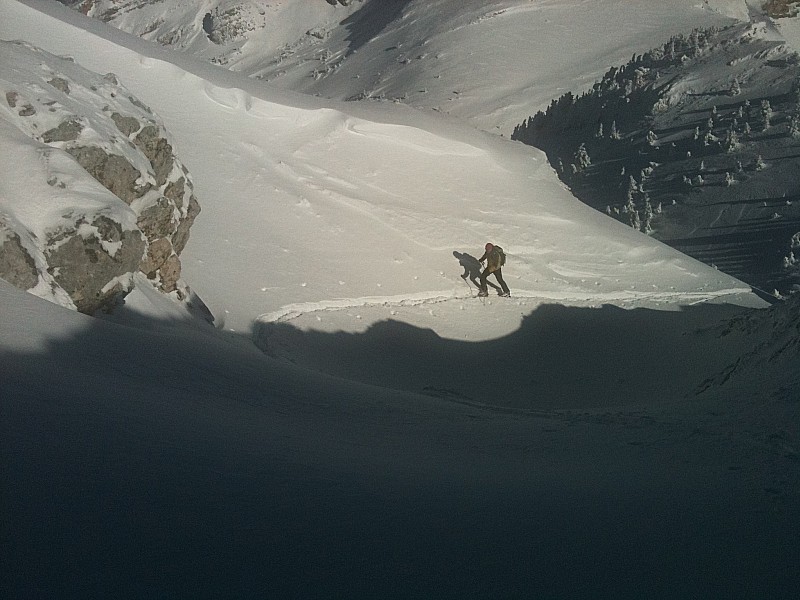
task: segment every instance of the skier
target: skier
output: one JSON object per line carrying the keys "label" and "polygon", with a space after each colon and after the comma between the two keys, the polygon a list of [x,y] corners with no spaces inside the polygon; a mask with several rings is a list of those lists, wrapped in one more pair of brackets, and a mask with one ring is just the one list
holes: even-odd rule
{"label": "skier", "polygon": [[[454,257],[458,259],[460,265],[464,268],[464,272],[460,277],[466,281],[468,277],[479,291],[482,287],[478,279],[481,274],[481,263],[473,256],[469,254],[454,251],[453,253]],[[488,282],[486,283],[491,286],[500,293],[502,291],[501,288],[492,283]]]}
{"label": "skier", "polygon": [[502,276],[501,268],[505,263],[505,255],[502,248],[491,243],[485,244],[485,252],[479,260],[480,264],[486,261],[486,267],[480,275],[480,290],[477,296],[488,296],[487,279],[489,275],[494,274],[498,282],[503,289],[498,291],[498,295],[506,297],[510,296],[510,291]]}

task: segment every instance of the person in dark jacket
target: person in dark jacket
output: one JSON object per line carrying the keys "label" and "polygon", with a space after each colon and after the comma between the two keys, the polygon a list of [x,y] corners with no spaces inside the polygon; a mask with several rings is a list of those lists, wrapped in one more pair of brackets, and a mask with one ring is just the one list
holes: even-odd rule
{"label": "person in dark jacket", "polygon": [[487,279],[489,275],[494,274],[502,289],[497,293],[501,296],[510,296],[510,291],[502,276],[502,267],[505,263],[505,254],[502,248],[491,243],[485,244],[485,252],[482,257],[478,259],[480,263],[486,262],[486,266],[480,276],[480,287],[479,296],[488,296]]}

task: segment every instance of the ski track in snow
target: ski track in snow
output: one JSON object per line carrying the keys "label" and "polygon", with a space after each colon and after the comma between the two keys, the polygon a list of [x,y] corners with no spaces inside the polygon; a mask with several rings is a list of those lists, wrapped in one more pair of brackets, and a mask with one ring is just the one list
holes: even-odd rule
{"label": "ski track in snow", "polygon": [[[404,307],[443,303],[454,300],[477,299],[474,295],[454,290],[423,292],[406,295],[384,296],[368,296],[357,298],[343,298],[310,302],[288,304],[275,311],[259,315],[254,321],[258,323],[269,323],[286,322],[311,313],[337,311],[363,307]],[[666,303],[677,305],[693,305],[728,296],[752,293],[750,286],[709,291],[687,292],[649,292],[635,291],[600,294],[592,293],[558,292],[533,292],[521,290],[514,290],[509,301],[517,299],[530,299],[571,303],[600,303],[643,302]]]}

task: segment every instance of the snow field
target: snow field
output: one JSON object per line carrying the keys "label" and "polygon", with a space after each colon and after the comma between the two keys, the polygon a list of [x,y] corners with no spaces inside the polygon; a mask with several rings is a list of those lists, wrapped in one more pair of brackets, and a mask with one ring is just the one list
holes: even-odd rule
{"label": "snow field", "polygon": [[[798,586],[797,379],[775,353],[756,310],[743,315],[741,306],[762,305],[744,285],[621,226],[575,201],[535,151],[411,109],[387,104],[341,104],[285,93],[183,56],[167,54],[49,2],[0,0],[0,39],[23,38],[101,73],[110,71],[162,117],[195,181],[201,212],[182,258],[186,280],[214,311],[219,329],[207,327],[141,281],[117,313],[100,319],[80,315],[0,282],[1,504],[7,530],[0,556],[10,597],[472,597],[788,597]],[[512,299],[468,297],[453,250],[478,255],[488,239],[506,248]],[[609,45],[628,55],[630,43],[592,33],[588,25],[605,6],[607,23],[631,18],[630,2],[536,2],[574,24],[600,62]],[[646,2],[632,37],[648,40],[665,24],[653,15],[694,22],[709,6],[740,11],[741,2]],[[470,1],[452,20],[490,15],[513,4]],[[550,85],[567,85],[579,71],[554,61]],[[9,178],[13,193],[26,191],[25,182]],[[12,160],[23,159],[28,147],[20,142]],[[488,18],[489,24],[535,12]],[[366,46],[355,55],[370,63]]]}

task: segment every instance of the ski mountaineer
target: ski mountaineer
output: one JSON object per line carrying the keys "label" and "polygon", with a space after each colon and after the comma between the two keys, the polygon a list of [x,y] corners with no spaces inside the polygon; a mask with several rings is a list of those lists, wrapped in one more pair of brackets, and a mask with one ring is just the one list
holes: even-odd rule
{"label": "ski mountaineer", "polygon": [[[471,255],[466,253],[461,253],[457,251],[453,252],[454,257],[458,259],[460,265],[464,268],[464,272],[460,277],[466,281],[468,277],[479,291],[482,288],[479,281],[482,266],[478,259]],[[488,284],[500,293],[501,291],[500,287],[487,281]]]}
{"label": "ski mountaineer", "polygon": [[498,295],[506,297],[510,296],[509,288],[503,279],[501,269],[505,262],[505,254],[502,248],[491,243],[485,244],[485,252],[479,260],[480,264],[486,261],[486,267],[480,275],[480,289],[477,296],[488,296],[487,277],[493,273],[502,288],[502,291],[498,291]]}

